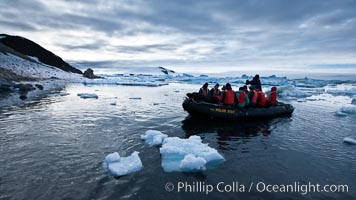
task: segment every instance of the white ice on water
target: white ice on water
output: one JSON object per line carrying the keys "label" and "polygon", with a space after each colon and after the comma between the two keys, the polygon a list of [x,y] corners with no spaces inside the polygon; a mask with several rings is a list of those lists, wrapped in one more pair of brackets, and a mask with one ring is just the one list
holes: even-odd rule
{"label": "white ice on water", "polygon": [[351,104],[356,105],[356,95],[354,95],[351,101]]}
{"label": "white ice on water", "polygon": [[177,171],[184,172],[200,170],[205,170],[207,166],[211,166],[219,164],[225,160],[222,155],[219,154],[217,150],[208,146],[208,144],[204,144],[199,136],[192,136],[187,139],[183,139],[176,137],[169,137],[164,139],[160,152],[162,156],[162,165],[163,169],[167,172]]}
{"label": "white ice on water", "polygon": [[150,146],[154,146],[161,145],[164,139],[168,137],[167,135],[162,133],[162,132],[155,130],[147,130],[144,135],[141,135],[141,139],[146,141],[145,142]]}
{"label": "white ice on water", "polygon": [[339,109],[336,113],[338,116],[342,116],[343,114],[347,115],[345,114],[356,114],[356,105],[347,105],[349,106],[344,106]]}
{"label": "white ice on water", "polygon": [[350,137],[346,137],[343,139],[344,143],[346,143],[356,145],[356,139]]}
{"label": "white ice on water", "polygon": [[135,172],[140,171],[143,167],[141,160],[139,156],[139,152],[135,151],[130,156],[126,157],[120,157],[119,153],[115,152],[108,155],[106,157],[103,164],[104,170],[110,173],[111,175],[116,176],[122,176]]}
{"label": "white ice on water", "polygon": [[98,96],[98,95],[94,93],[78,93],[77,96],[79,96],[79,97],[84,99],[91,98],[96,98],[97,100]]}

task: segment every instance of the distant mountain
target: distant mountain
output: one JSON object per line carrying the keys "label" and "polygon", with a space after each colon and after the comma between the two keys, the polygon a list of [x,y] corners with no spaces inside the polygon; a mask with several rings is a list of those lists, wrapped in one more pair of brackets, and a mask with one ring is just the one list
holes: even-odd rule
{"label": "distant mountain", "polygon": [[[73,67],[66,62],[61,58],[53,53],[49,51],[32,41],[22,37],[18,36],[13,36],[5,34],[0,34],[0,42],[4,45],[1,45],[2,49],[7,48],[6,52],[11,51],[12,55],[13,54],[24,59],[33,58],[31,59],[48,65],[53,66],[67,72],[71,72],[79,74],[82,74],[82,71],[78,69]],[[30,58],[26,58],[27,55]],[[13,50],[8,50],[11,48]],[[34,57],[38,59],[33,59]]]}

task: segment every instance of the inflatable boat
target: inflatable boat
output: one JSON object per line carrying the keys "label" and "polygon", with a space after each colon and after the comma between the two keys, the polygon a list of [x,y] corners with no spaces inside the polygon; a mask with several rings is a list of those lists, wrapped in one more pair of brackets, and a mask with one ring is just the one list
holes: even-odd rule
{"label": "inflatable boat", "polygon": [[213,119],[227,119],[231,120],[245,118],[267,118],[290,114],[294,112],[294,108],[292,105],[279,102],[274,106],[269,107],[257,108],[240,108],[232,106],[228,106],[219,104],[215,104],[202,101],[195,100],[191,98],[186,98],[183,103],[183,107],[185,111],[194,116],[198,116],[207,117]]}

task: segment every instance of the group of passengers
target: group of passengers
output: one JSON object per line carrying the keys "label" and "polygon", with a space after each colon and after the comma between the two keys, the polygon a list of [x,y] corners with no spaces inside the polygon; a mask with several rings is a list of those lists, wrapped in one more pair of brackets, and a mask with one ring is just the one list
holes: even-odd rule
{"label": "group of passengers", "polygon": [[[276,104],[277,94],[277,88],[274,86],[272,87],[270,92],[267,97],[265,95],[262,90],[261,86],[261,82],[259,78],[259,75],[255,75],[252,81],[247,80],[245,85],[239,88],[239,90],[235,92],[232,88],[230,83],[228,83],[222,87],[222,92],[219,88],[219,84],[216,84],[210,91],[208,88],[208,83],[206,83],[200,88],[199,93],[200,99],[208,102],[227,105],[232,106],[236,106],[241,108],[246,107],[260,107],[273,106]],[[248,91],[247,85],[251,85]]]}

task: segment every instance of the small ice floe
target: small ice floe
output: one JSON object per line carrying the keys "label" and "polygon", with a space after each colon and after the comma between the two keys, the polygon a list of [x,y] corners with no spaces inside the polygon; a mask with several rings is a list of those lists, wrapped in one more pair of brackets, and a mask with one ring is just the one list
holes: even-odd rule
{"label": "small ice floe", "polygon": [[161,145],[164,139],[168,137],[167,135],[162,133],[162,132],[155,130],[147,130],[144,135],[141,135],[141,139],[144,140],[145,140],[145,142],[151,146]]}
{"label": "small ice floe", "polygon": [[346,117],[347,115],[348,114],[341,112],[343,111],[338,110],[340,111],[336,111],[335,114],[337,116],[342,117]]}
{"label": "small ice floe", "polygon": [[135,100],[141,100],[143,98],[139,97],[132,97],[128,99]]}
{"label": "small ice floe", "polygon": [[119,153],[115,152],[108,155],[106,157],[104,161],[103,166],[104,170],[114,176],[122,176],[135,172],[140,171],[143,167],[141,160],[139,156],[139,152],[135,151],[130,156],[126,157],[120,157]]}
{"label": "small ice floe", "polygon": [[99,96],[94,93],[79,93],[76,95],[84,99],[89,98],[96,98],[97,100],[98,97]]}
{"label": "small ice floe", "polygon": [[348,106],[344,106],[339,109],[336,113],[336,115],[340,116],[348,114],[355,115],[356,115],[356,106],[354,105],[350,105]]}
{"label": "small ice floe", "polygon": [[67,96],[71,94],[65,92],[61,92],[60,94],[59,92],[59,96]]}
{"label": "small ice floe", "polygon": [[354,95],[352,99],[351,104],[356,105],[356,95]]}
{"label": "small ice floe", "polygon": [[208,144],[204,144],[199,136],[192,136],[187,139],[183,139],[176,137],[169,137],[164,139],[162,147],[160,148],[160,152],[162,156],[162,165],[163,169],[167,172],[178,171],[183,172],[200,171],[219,164],[225,160],[222,155],[219,154],[217,150],[208,146]]}
{"label": "small ice floe", "polygon": [[356,145],[356,139],[349,137],[345,137],[343,140],[344,143]]}
{"label": "small ice floe", "polygon": [[302,99],[297,99],[297,102],[301,102],[300,103],[308,101],[304,98]]}

